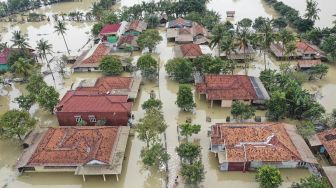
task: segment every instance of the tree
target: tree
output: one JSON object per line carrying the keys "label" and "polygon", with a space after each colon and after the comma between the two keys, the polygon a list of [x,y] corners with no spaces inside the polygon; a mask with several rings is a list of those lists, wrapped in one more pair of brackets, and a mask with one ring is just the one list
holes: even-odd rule
{"label": "tree", "polygon": [[23,76],[25,80],[26,78],[27,80],[27,77],[31,74],[33,70],[33,66],[30,64],[29,60],[23,58],[19,58],[11,67],[14,73],[19,76]]}
{"label": "tree", "polygon": [[275,33],[273,30],[272,23],[273,25],[273,20],[266,18],[263,23],[260,27],[261,43],[262,48],[264,52],[264,59],[265,71],[267,68],[266,55],[269,51],[271,43],[274,41],[275,37]]}
{"label": "tree", "polygon": [[192,143],[190,143],[186,142],[188,143],[183,143],[181,144],[175,149],[177,153],[183,162],[187,162],[189,164],[193,164],[196,159],[198,159],[201,153],[201,147],[199,145]]}
{"label": "tree", "polygon": [[175,59],[168,60],[167,65],[166,63],[165,68],[168,74],[174,78],[174,79],[180,83],[186,83],[190,82],[193,78],[193,67],[192,62],[186,59],[182,58],[173,58]]}
{"label": "tree", "polygon": [[311,175],[311,176],[304,178],[301,179],[299,183],[293,183],[291,187],[294,188],[329,188],[329,186],[328,182],[325,177],[320,177],[315,175]]}
{"label": "tree", "polygon": [[99,66],[99,69],[106,75],[119,75],[123,72],[123,68],[120,59],[114,56],[109,55],[104,57],[103,57]]}
{"label": "tree", "polygon": [[155,143],[154,145],[149,148],[143,148],[141,151],[141,156],[143,164],[149,167],[156,166],[158,167],[159,166],[162,164],[167,162],[170,158],[170,157],[165,148],[159,143]]}
{"label": "tree", "polygon": [[217,24],[217,26],[216,24],[212,30],[212,35],[211,40],[209,45],[212,49],[213,48],[216,46],[218,47],[218,56],[220,56],[221,52],[220,45],[222,42],[223,38],[225,34],[228,30],[228,28],[223,24]]}
{"label": "tree", "polygon": [[38,95],[37,94],[36,90],[37,91],[42,91],[40,90],[46,86],[48,85],[45,83],[41,74],[34,74],[30,76],[28,80],[28,84],[26,85],[26,89],[32,94]]}
{"label": "tree", "polygon": [[70,53],[66,40],[64,36],[66,34],[67,26],[66,28],[66,23],[59,20],[56,23],[56,25],[54,27],[56,33],[57,31],[58,35],[62,35],[64,42],[65,43],[68,54],[70,55]]}
{"label": "tree", "polygon": [[279,187],[282,183],[283,182],[280,172],[277,168],[270,166],[263,166],[260,168],[258,168],[256,177],[256,181],[260,183],[260,188],[275,188]]}
{"label": "tree", "polygon": [[146,22],[148,23],[148,27],[149,29],[153,29],[157,27],[159,23],[160,22],[158,17],[155,15],[149,15],[145,17]]}
{"label": "tree", "polygon": [[155,109],[160,110],[162,109],[162,104],[161,100],[155,99],[149,99],[142,104],[142,108],[147,111],[147,110],[151,109]]}
{"label": "tree", "polygon": [[45,108],[47,110],[52,113],[54,112],[54,108],[57,104],[59,100],[59,94],[55,89],[54,87],[49,86],[45,86],[40,90],[38,95],[37,97],[37,101],[41,107]]}
{"label": "tree", "polygon": [[159,134],[163,133],[167,127],[167,125],[164,119],[163,115],[159,110],[155,109],[149,109],[146,113],[144,118],[140,119],[138,124],[136,128],[137,136],[142,141],[146,142],[147,148],[149,148],[150,144],[154,144],[159,138],[158,139]]}
{"label": "tree", "polygon": [[192,134],[196,134],[200,132],[201,128],[201,125],[195,124],[186,123],[184,124],[179,125],[180,133],[183,136],[185,136],[187,141],[188,141],[188,137],[192,135]]}
{"label": "tree", "polygon": [[204,180],[205,176],[204,168],[203,164],[199,161],[193,164],[182,164],[181,172],[180,172],[181,174],[184,178],[187,184],[197,185]]}
{"label": "tree", "polygon": [[178,107],[185,111],[190,111],[196,106],[193,99],[193,94],[190,86],[186,85],[180,85],[179,88],[177,95],[177,99],[176,103]]}
{"label": "tree", "polygon": [[142,75],[148,79],[155,80],[153,79],[157,78],[158,72],[158,62],[150,55],[152,54],[146,53],[139,58],[137,62],[137,68],[141,70]]}
{"label": "tree", "polygon": [[118,16],[112,11],[103,11],[103,15],[101,19],[101,21],[104,25],[109,24],[119,23],[118,22]]}
{"label": "tree", "polygon": [[27,95],[22,95],[16,98],[15,97],[15,101],[19,104],[19,106],[21,109],[29,111],[31,107],[35,102],[35,96],[31,94]]}
{"label": "tree", "polygon": [[50,64],[49,60],[48,62],[47,54],[51,54],[52,52],[52,44],[49,44],[48,41],[44,40],[45,39],[40,39],[37,43],[37,50],[40,55],[41,59],[45,58],[47,67],[51,73],[54,83],[56,86],[55,78],[52,70]]}
{"label": "tree", "polygon": [[245,22],[247,22],[246,20],[244,23],[238,24],[236,35],[236,39],[238,46],[239,50],[243,50],[244,59],[243,60],[245,64],[244,68],[245,70],[245,74],[247,74],[247,70],[246,53],[246,49],[248,49],[250,38],[250,33],[247,27],[240,28],[239,25],[242,25],[247,26]]}
{"label": "tree", "polygon": [[239,101],[234,101],[232,105],[231,112],[231,113],[235,119],[238,119],[240,121],[247,119],[248,119],[252,118],[255,114],[255,108],[254,108],[249,105]]}
{"label": "tree", "polygon": [[17,47],[20,48],[21,52],[24,52],[25,49],[29,47],[29,45],[27,41],[28,41],[28,38],[24,36],[21,32],[22,31],[17,30],[12,33],[13,35],[11,41],[12,43],[13,41],[13,47]]}
{"label": "tree", "polygon": [[266,102],[268,111],[267,112],[269,119],[277,121],[280,119],[284,118],[286,115],[287,110],[286,97],[285,93],[278,90],[277,90],[273,92],[272,92],[270,100]]}
{"label": "tree", "polygon": [[150,53],[152,52],[156,45],[157,45],[162,41],[162,37],[157,30],[153,29],[149,29],[147,30],[146,30],[140,34],[137,40],[137,42],[140,48],[143,49],[147,47],[148,48]]}
{"label": "tree", "polygon": [[322,41],[321,49],[325,51],[328,55],[328,57],[331,61],[335,61],[336,59],[336,35],[331,35],[329,36],[324,38],[323,43]]}
{"label": "tree", "polygon": [[316,133],[315,131],[315,127],[314,124],[310,121],[305,121],[299,125],[297,125],[297,130],[298,132],[303,138],[308,139],[308,138]]}
{"label": "tree", "polygon": [[97,23],[92,26],[91,32],[94,36],[98,36],[103,27],[103,25],[100,21],[99,23]]}
{"label": "tree", "polygon": [[36,124],[36,120],[30,116],[30,115],[27,111],[21,110],[23,111],[17,110],[8,110],[0,119],[0,129],[1,129],[4,136],[9,137],[17,136],[20,140],[23,140],[21,136],[26,134],[29,131],[34,128]]}
{"label": "tree", "polygon": [[306,12],[304,16],[308,19],[314,22],[315,21],[319,19],[319,15],[317,14],[321,11],[318,7],[318,3],[316,1],[312,0],[306,0]]}
{"label": "tree", "polygon": [[327,65],[323,64],[318,64],[311,68],[310,74],[312,78],[315,75],[319,75],[320,77],[318,78],[322,79],[328,72],[329,67]]}
{"label": "tree", "polygon": [[274,27],[278,29],[279,30],[286,28],[288,24],[285,18],[284,17],[281,17],[274,19],[272,25]]}

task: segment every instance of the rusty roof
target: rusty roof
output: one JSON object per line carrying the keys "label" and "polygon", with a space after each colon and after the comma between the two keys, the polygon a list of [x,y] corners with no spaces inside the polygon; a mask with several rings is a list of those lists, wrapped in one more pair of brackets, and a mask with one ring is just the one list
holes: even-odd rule
{"label": "rusty roof", "polygon": [[335,128],[317,134],[318,137],[325,148],[330,156],[332,163],[336,165],[336,128]]}
{"label": "rusty roof", "polygon": [[82,127],[76,126],[78,127],[67,127],[49,128],[30,158],[26,166],[78,166],[86,164],[92,161],[98,161],[103,164],[110,164],[110,158],[112,153],[115,140],[118,135],[118,127]]}
{"label": "rusty roof", "polygon": [[189,58],[190,57],[197,57],[203,55],[202,51],[199,45],[198,44],[194,44],[190,43],[191,44],[184,44],[180,46],[180,49],[182,53],[183,57]]}
{"label": "rusty roof", "polygon": [[56,108],[58,112],[130,112],[132,107],[132,103],[127,101],[129,96],[125,95],[111,95],[105,94],[107,95],[98,94],[92,91],[74,91],[72,90],[67,92],[59,103]]}
{"label": "rusty roof", "polygon": [[291,139],[282,123],[274,123],[268,122],[266,123],[231,123],[217,124],[212,127],[211,141],[213,145],[222,145],[225,147],[227,155],[227,161],[231,162],[254,161],[266,161],[270,162],[293,161],[303,161],[298,150]]}
{"label": "rusty roof", "polygon": [[121,26],[121,24],[119,23],[115,23],[117,24],[108,24],[103,27],[100,32],[100,35],[107,35],[113,33],[117,33],[119,29]]}
{"label": "rusty roof", "polygon": [[95,50],[91,56],[83,61],[82,60],[82,64],[99,64],[103,57],[107,55],[110,51],[110,49],[106,46],[103,44],[99,44],[97,48]]}
{"label": "rusty roof", "polygon": [[134,20],[130,22],[127,27],[126,31],[129,31],[134,30],[140,32],[141,32],[147,28],[147,23],[143,21],[139,20]]}
{"label": "rusty roof", "polygon": [[249,77],[245,75],[217,75],[211,74],[204,76],[204,83],[200,83],[196,85],[196,91],[200,93],[206,93],[208,97],[208,100],[250,100],[257,99],[257,95]]}
{"label": "rusty roof", "polygon": [[127,77],[113,76],[110,76],[106,77],[101,77],[97,79],[95,84],[94,87],[79,87],[75,90],[82,91],[95,91],[98,93],[105,93],[110,92],[115,89],[125,89],[129,90],[131,88],[133,80],[133,77]]}

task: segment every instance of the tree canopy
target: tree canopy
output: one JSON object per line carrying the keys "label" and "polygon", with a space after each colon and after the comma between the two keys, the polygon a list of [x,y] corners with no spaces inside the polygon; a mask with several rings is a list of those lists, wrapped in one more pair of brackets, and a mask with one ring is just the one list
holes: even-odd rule
{"label": "tree canopy", "polygon": [[196,134],[200,132],[201,128],[201,125],[188,123],[184,123],[184,124],[179,125],[180,133],[183,136],[185,136],[187,141],[188,141],[188,137],[192,135],[192,134]]}
{"label": "tree canopy", "polygon": [[165,68],[168,74],[174,78],[174,79],[180,83],[187,83],[193,80],[193,67],[192,62],[186,59],[182,58],[176,58],[169,60],[165,66]]}
{"label": "tree canopy", "polygon": [[119,59],[116,57],[109,55],[110,56],[105,56],[101,61],[99,68],[104,74],[109,75],[119,75],[123,72],[123,68],[120,59]]}
{"label": "tree canopy", "polygon": [[232,105],[231,112],[235,119],[241,120],[240,121],[252,118],[255,114],[255,109],[251,106],[242,102],[238,101],[234,101]]}
{"label": "tree canopy", "polygon": [[17,136],[20,140],[22,140],[22,136],[35,127],[37,121],[32,117],[30,115],[27,111],[23,110],[8,110],[0,119],[0,131],[4,136],[9,137]]}
{"label": "tree canopy", "polygon": [[185,111],[190,111],[197,105],[194,102],[192,91],[190,86],[188,85],[180,85],[178,90],[176,103],[178,107]]}
{"label": "tree canopy", "polygon": [[275,188],[279,187],[282,183],[283,181],[280,172],[277,168],[270,166],[263,166],[259,168],[258,168],[256,176],[256,181],[260,183],[260,188]]}
{"label": "tree canopy", "polygon": [[157,45],[162,41],[162,37],[157,30],[153,29],[148,29],[141,33],[138,38],[137,41],[138,44],[141,49],[148,48],[150,53],[151,53],[156,46]]}
{"label": "tree canopy", "polygon": [[140,69],[143,76],[148,79],[153,80],[157,78],[158,70],[158,62],[150,55],[152,54],[147,53],[139,57],[139,58],[137,62],[137,68]]}

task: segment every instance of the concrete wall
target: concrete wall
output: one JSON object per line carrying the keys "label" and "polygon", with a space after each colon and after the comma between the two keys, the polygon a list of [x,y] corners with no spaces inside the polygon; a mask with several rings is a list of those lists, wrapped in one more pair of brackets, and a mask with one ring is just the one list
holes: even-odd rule
{"label": "concrete wall", "polygon": [[231,100],[222,100],[221,105],[221,107],[226,108],[230,108],[232,105],[233,101]]}

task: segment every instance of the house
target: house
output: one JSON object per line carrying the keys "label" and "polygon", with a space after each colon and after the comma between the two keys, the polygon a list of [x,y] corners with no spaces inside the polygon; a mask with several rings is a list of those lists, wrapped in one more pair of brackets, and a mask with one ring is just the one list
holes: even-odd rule
{"label": "house", "polygon": [[99,68],[100,63],[104,56],[108,55],[110,53],[111,49],[111,48],[101,43],[94,46],[94,47],[89,50],[84,51],[77,59],[72,68],[75,71],[73,72],[96,71],[100,71]]}
{"label": "house", "polygon": [[200,44],[208,44],[208,39],[210,36],[210,34],[207,29],[206,29],[201,25],[196,22],[192,22],[192,26],[190,27],[184,27],[178,28],[180,27],[174,28],[169,28],[168,27],[166,36],[169,41],[171,41],[175,42],[179,44],[191,43]]}
{"label": "house", "polygon": [[105,175],[116,175],[118,181],[118,175],[122,173],[122,168],[130,127],[112,127],[102,126],[90,127],[84,126],[78,127],[64,127],[50,128],[42,130],[37,134],[32,134],[33,138],[32,137],[33,142],[25,149],[16,166],[19,172],[74,172],[74,174],[82,176],[85,182],[85,175],[102,175],[105,182]]}
{"label": "house", "polygon": [[308,147],[302,137],[296,133],[296,126],[287,124],[275,122],[267,122],[263,123],[220,123],[212,126],[211,131],[210,150],[217,156],[220,165],[219,167],[221,171],[247,171],[254,170],[264,165],[269,165],[278,168],[308,168],[318,163]]}
{"label": "house", "polygon": [[136,36],[140,35],[143,31],[147,29],[147,23],[143,21],[139,20],[134,20],[130,22],[126,27],[124,35],[132,35]]}
{"label": "house", "polygon": [[116,43],[118,41],[118,37],[122,34],[120,32],[121,24],[119,23],[115,23],[117,24],[108,24],[103,27],[99,34],[99,36],[102,40],[102,41],[106,42],[106,41],[110,43]]}
{"label": "house", "polygon": [[137,36],[129,35],[124,35],[126,36],[122,36],[119,40],[117,46],[120,50],[121,49],[132,51],[136,51],[141,49],[140,48],[138,44],[137,45],[137,41],[138,37]]}
{"label": "house", "polygon": [[[7,61],[11,53],[11,52],[21,50],[17,48],[4,48],[0,53],[0,72],[4,72],[8,71],[10,67]],[[35,59],[36,55],[34,53],[35,50],[28,48],[27,47],[27,52],[31,54],[31,57],[32,55]]]}
{"label": "house", "polygon": [[313,59],[325,59],[326,57],[325,53],[316,46],[306,41],[297,41],[296,44],[296,51],[291,54],[286,54],[285,50],[282,44],[280,43],[272,43],[270,47],[270,49],[271,51],[278,60],[285,60],[289,58],[292,59],[315,60]]}
{"label": "house", "polygon": [[136,78],[131,77],[109,76],[107,77],[101,77],[97,79],[89,80],[85,80],[81,81],[79,85],[76,89],[78,91],[91,91],[94,93],[102,94],[117,95],[127,95],[129,100],[133,100],[137,98],[137,97],[141,82],[141,77],[134,77]]}
{"label": "house", "polygon": [[188,20],[186,20],[183,18],[180,17],[176,19],[169,22],[168,23],[168,28],[179,28],[192,27],[192,21]]}
{"label": "house", "polygon": [[312,60],[308,60],[309,59],[305,60],[298,60],[298,62],[297,66],[299,70],[308,70],[315,66],[320,64],[322,63],[320,59]]}
{"label": "house", "polygon": [[132,103],[128,101],[128,95],[117,95],[101,94],[97,91],[91,91],[69,90],[64,96],[55,108],[57,118],[60,126],[75,126],[85,122],[89,126],[94,126],[100,124],[111,126],[124,126],[128,125],[128,121],[131,116]]}
{"label": "house", "polygon": [[[256,52],[251,45],[248,45],[245,49],[243,48],[237,48],[232,52],[228,54],[225,52],[221,52],[220,57],[222,58],[234,60],[240,61],[247,60],[253,60],[256,54]],[[218,53],[218,50],[217,51]]]}
{"label": "house", "polygon": [[178,46],[174,47],[175,58],[176,57],[181,57],[190,59],[194,59],[195,58],[204,55],[213,53],[212,52],[208,45],[200,45],[191,43],[189,44],[185,44]]}
{"label": "house", "polygon": [[213,105],[213,101],[221,101],[221,107],[231,107],[234,100],[235,101],[240,101],[250,105],[253,104],[258,105],[262,105],[266,103],[270,98],[267,92],[259,78],[250,76],[242,75],[217,75],[211,74],[202,76],[196,80],[196,92],[200,95],[198,96],[205,95],[206,99],[211,101],[211,108]]}
{"label": "house", "polygon": [[308,142],[310,146],[314,152],[322,154],[329,160],[330,164],[336,166],[336,128],[328,130],[315,134],[317,135],[313,135],[310,139],[309,137]]}
{"label": "house", "polygon": [[10,54],[11,49],[9,48],[5,48],[1,51],[0,56],[0,72],[4,72],[9,70],[9,68],[10,68],[8,63],[7,60]]}
{"label": "house", "polygon": [[317,46],[310,43],[306,41],[300,41],[296,43],[296,51],[301,55],[299,56],[303,59],[322,59],[326,58],[326,56],[324,52],[317,47]]}

